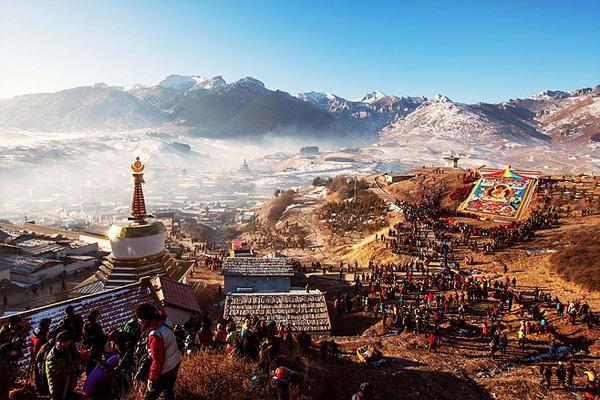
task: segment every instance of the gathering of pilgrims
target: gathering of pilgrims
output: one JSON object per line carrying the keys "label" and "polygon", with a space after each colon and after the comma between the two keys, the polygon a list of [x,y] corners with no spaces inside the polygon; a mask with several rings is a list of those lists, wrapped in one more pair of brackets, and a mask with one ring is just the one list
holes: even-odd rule
{"label": "gathering of pilgrims", "polygon": [[[420,336],[427,351],[434,352],[442,346],[452,346],[445,336],[451,331],[477,340],[493,359],[513,348],[538,351],[533,338],[545,333],[555,333],[556,324],[563,321],[580,326],[584,335],[598,324],[597,317],[584,299],[564,299],[538,288],[521,287],[515,276],[511,276],[505,265],[503,274],[492,277],[461,266],[460,250],[488,253],[531,239],[537,230],[555,226],[559,218],[552,208],[533,212],[525,221],[485,228],[467,224],[446,216],[440,207],[431,203],[416,205],[396,201],[406,220],[374,238],[396,253],[408,256],[411,261],[383,264],[370,261],[367,268],[359,269],[358,263],[348,264],[348,271],[355,273],[351,288],[341,290],[334,296],[331,307],[333,323],[343,314],[354,311],[364,311],[381,320],[386,335],[406,332]],[[174,391],[181,359],[199,350],[209,348],[257,362],[263,373],[275,381],[278,399],[289,399],[291,379],[295,372],[279,363],[278,355],[284,346],[297,348],[302,355],[320,354],[322,360],[336,360],[344,355],[333,338],[316,342],[308,333],[293,333],[292,328],[254,315],[247,315],[238,323],[231,318],[213,321],[207,313],[193,316],[183,325],[172,325],[163,310],[148,304],[141,304],[122,328],[106,330],[98,321],[101,315],[97,309],[84,316],[78,315],[70,305],[58,322],[43,318],[29,336],[30,349],[24,349],[30,329],[19,315],[11,316],[0,329],[0,400],[35,399],[43,395],[54,400],[85,399],[119,399],[139,383],[143,386],[144,400],[153,400],[163,396],[167,400],[175,399]],[[584,393],[596,396],[597,373],[573,358],[574,349],[571,344],[563,343],[556,336],[547,342],[547,361],[540,370],[543,387],[553,387],[555,374],[559,385],[570,390],[574,387],[575,361],[584,371]],[[25,375],[33,381],[33,386],[19,385],[19,362],[25,353],[29,354]],[[373,399],[373,387],[366,381],[352,399]],[[221,267],[223,256],[206,257],[205,266],[210,269]],[[330,266],[313,261],[312,270],[333,270]],[[344,262],[339,262],[340,282],[343,277]],[[473,256],[465,258],[464,265],[473,264]],[[300,271],[306,268],[297,261],[293,266]],[[518,318],[507,321],[509,314]]]}
{"label": "gathering of pilgrims", "polygon": [[[444,343],[442,324],[447,321],[451,329],[472,337],[480,337],[489,350],[489,357],[495,358],[498,352],[505,353],[511,341],[521,349],[528,349],[528,339],[535,335],[555,332],[549,318],[551,313],[559,319],[566,318],[570,324],[581,324],[591,330],[599,322],[587,302],[577,299],[566,301],[538,288],[529,291],[519,287],[516,277],[510,277],[505,264],[504,276],[494,279],[483,274],[460,267],[460,262],[455,259],[455,251],[459,246],[474,251],[490,252],[530,239],[536,231],[557,225],[558,218],[552,209],[542,212],[534,212],[527,221],[490,228],[480,228],[444,218],[439,207],[396,202],[403,210],[406,222],[398,224],[385,235],[376,236],[375,240],[390,243],[393,251],[415,257],[409,262],[383,264],[369,262],[369,272],[354,272],[353,289],[334,296],[334,309],[337,314],[359,309],[368,312],[381,319],[383,328],[388,332],[412,332],[423,336],[426,349],[433,352]],[[572,349],[551,339],[548,343],[548,353],[552,359],[560,359],[569,355]],[[464,318],[477,303],[485,305],[485,316],[481,321],[473,322],[474,318]],[[514,309],[518,305],[518,325],[507,323],[502,319]],[[594,379],[586,379],[586,384],[595,385]],[[434,239],[428,239],[428,231],[433,231]],[[466,257],[465,265],[472,263],[472,258]],[[545,366],[545,374],[552,370],[552,366]]]}
{"label": "gathering of pilgrims", "polygon": [[[181,359],[200,349],[210,349],[236,355],[243,359],[256,361],[268,379],[273,374],[279,398],[284,398],[289,391],[289,382],[286,377],[294,372],[276,362],[281,345],[296,348],[305,354],[313,344],[310,335],[305,333],[293,334],[290,327],[266,321],[256,316],[247,315],[242,324],[237,324],[231,319],[220,319],[215,325],[207,313],[195,315],[182,325],[172,325],[163,310],[150,304],[141,304],[122,328],[107,331],[97,321],[101,314],[96,309],[84,317],[75,312],[72,306],[67,307],[56,328],[51,329],[52,320],[45,318],[32,330],[26,370],[19,363],[25,353],[26,333],[30,330],[25,320],[17,315],[11,317],[0,329],[0,400],[50,398],[54,400],[88,399],[103,400],[121,399],[140,383],[144,386],[144,400],[155,400],[163,394],[166,400],[175,399],[174,389]],[[321,345],[321,358],[339,356],[334,340],[322,340]],[[34,385],[22,384],[30,379]]]}

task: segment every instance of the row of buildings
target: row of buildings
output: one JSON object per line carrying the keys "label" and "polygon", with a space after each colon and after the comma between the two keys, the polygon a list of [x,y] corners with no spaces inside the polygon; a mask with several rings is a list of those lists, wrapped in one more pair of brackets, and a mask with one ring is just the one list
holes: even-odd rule
{"label": "row of buildings", "polygon": [[47,280],[95,267],[99,264],[102,256],[97,243],[90,243],[56,234],[46,234],[15,228],[4,224],[0,229],[0,281],[5,280],[22,287],[32,286],[43,280]]}

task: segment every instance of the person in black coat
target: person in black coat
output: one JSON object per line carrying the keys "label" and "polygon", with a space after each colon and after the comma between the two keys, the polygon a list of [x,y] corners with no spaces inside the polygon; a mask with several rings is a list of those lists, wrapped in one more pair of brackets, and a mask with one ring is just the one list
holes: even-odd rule
{"label": "person in black coat", "polygon": [[84,346],[90,350],[90,357],[86,365],[86,374],[90,373],[100,360],[106,341],[106,336],[101,325],[96,321],[100,315],[99,310],[92,310],[89,314],[86,322],[83,327],[82,340]]}
{"label": "person in black coat", "polygon": [[566,385],[566,369],[562,362],[560,361],[559,360],[558,366],[556,370],[556,374],[558,381],[559,385],[563,387],[567,386]]}
{"label": "person in black coat", "polygon": [[21,355],[20,351],[17,344],[11,342],[0,345],[0,400],[8,400],[9,391],[15,384],[17,376],[17,362]]}

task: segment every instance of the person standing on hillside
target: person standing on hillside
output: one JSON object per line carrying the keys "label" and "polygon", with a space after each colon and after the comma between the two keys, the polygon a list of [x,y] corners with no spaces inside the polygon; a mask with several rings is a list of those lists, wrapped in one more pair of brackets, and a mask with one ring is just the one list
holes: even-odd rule
{"label": "person standing on hillside", "polygon": [[374,399],[373,391],[371,383],[365,382],[360,385],[360,386],[358,391],[352,396],[352,400],[370,400]]}
{"label": "person standing on hillside", "polygon": [[575,366],[572,360],[570,360],[567,366],[566,370],[567,378],[566,376],[568,388],[572,388],[573,386],[573,381],[575,373]]}
{"label": "person standing on hillside", "polygon": [[83,318],[79,314],[75,313],[75,309],[72,305],[68,305],[65,310],[65,316],[57,328],[57,332],[66,331],[70,333],[71,337],[71,342],[73,345],[81,341],[83,327],[84,323]]}
{"label": "person standing on hillside", "polygon": [[90,358],[87,363],[86,368],[86,374],[89,374],[95,367],[100,360],[106,340],[106,336],[102,327],[97,321],[97,320],[101,313],[97,310],[93,310],[89,314],[83,327],[82,340],[84,346],[90,350]]}
{"label": "person standing on hillside", "polygon": [[562,362],[560,361],[559,360],[558,365],[558,366],[556,370],[556,374],[558,381],[559,385],[563,387],[563,389],[566,385],[566,369]]}
{"label": "person standing on hillside", "polygon": [[553,370],[551,366],[546,366],[543,373],[544,378],[545,386],[547,389],[550,389],[552,384],[551,382],[552,378]]}
{"label": "person standing on hillside", "polygon": [[42,318],[38,326],[34,330],[30,337],[30,344],[31,342],[30,351],[30,365],[34,364],[37,354],[42,346],[46,343],[48,334],[50,330],[51,320],[50,318]]}
{"label": "person standing on hillside", "polygon": [[434,332],[430,332],[427,336],[427,350],[428,352],[435,351],[435,347],[436,339]]}
{"label": "person standing on hillside", "polygon": [[57,334],[55,345],[48,353],[45,364],[45,368],[51,400],[68,400],[79,397],[75,392],[79,375],[79,371],[84,357],[73,347],[72,334],[68,331],[63,331]]}
{"label": "person standing on hillside", "polygon": [[137,307],[136,312],[136,316],[142,325],[143,329],[142,337],[146,337],[149,355],[151,361],[150,368],[147,380],[147,386],[144,396],[144,400],[157,400],[163,392],[165,400],[175,400],[174,389],[181,359],[175,335],[169,327],[165,325],[157,310],[153,305],[145,303]]}

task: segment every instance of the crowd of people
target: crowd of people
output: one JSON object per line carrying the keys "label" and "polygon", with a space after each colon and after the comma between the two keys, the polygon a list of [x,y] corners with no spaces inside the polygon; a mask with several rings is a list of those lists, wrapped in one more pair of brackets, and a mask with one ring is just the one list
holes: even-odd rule
{"label": "crowd of people", "polygon": [[[341,292],[333,298],[333,316],[356,310],[368,312],[381,319],[384,329],[411,333],[423,338],[424,347],[430,352],[437,351],[444,343],[445,331],[462,332],[483,342],[489,349],[489,358],[508,352],[513,336],[519,349],[529,349],[531,336],[555,332],[548,310],[555,310],[554,320],[563,318],[570,324],[582,324],[591,329],[597,322],[596,315],[586,302],[577,299],[566,301],[536,288],[531,293],[521,290],[515,277],[510,277],[505,269],[503,278],[493,278],[461,268],[457,249],[488,253],[531,239],[537,230],[555,226],[558,218],[551,208],[543,212],[534,211],[526,221],[490,228],[476,227],[445,216],[442,208],[432,202],[416,205],[398,201],[396,205],[402,210],[405,221],[394,226],[386,234],[374,237],[396,252],[413,256],[411,261],[385,264],[370,262],[368,271],[359,272],[358,264],[348,264],[347,271],[354,272],[354,284],[351,290]],[[313,351],[324,361],[337,361],[341,356],[340,346],[332,338],[315,343],[308,333],[293,334],[292,329],[248,314],[240,325],[232,319],[212,321],[208,314],[194,316],[182,325],[172,325],[163,310],[148,304],[141,304],[123,327],[106,330],[99,321],[102,316],[98,310],[92,310],[86,317],[77,314],[71,305],[58,321],[43,317],[32,332],[19,315],[11,316],[0,330],[0,399],[33,399],[38,395],[57,400],[85,399],[100,400],[120,399],[137,385],[144,385],[144,400],[153,400],[163,396],[167,400],[176,398],[174,390],[182,358],[201,349],[215,349],[256,362],[264,374],[273,379],[279,400],[289,400],[291,383],[299,373],[279,363],[282,346],[295,347],[305,356]],[[541,386],[549,388],[555,384],[566,389],[574,388],[577,368],[569,354],[559,350],[562,346],[553,339],[547,343],[550,362],[540,364]],[[597,392],[597,375],[593,369],[585,367],[585,397],[592,400]],[[375,399],[373,385],[364,381],[353,396],[353,400]],[[467,316],[474,307],[484,306],[484,314],[475,326]],[[212,270],[222,266],[223,256],[205,257],[205,266]],[[514,310],[518,304],[519,326],[510,326],[505,317]],[[34,382],[34,388],[17,384],[19,372]],[[334,266],[313,262],[311,270],[333,271]],[[340,262],[339,271],[342,281],[344,264]],[[304,267],[297,262],[294,267],[301,271]],[[465,259],[467,265],[473,260]]]}
{"label": "crowd of people", "polygon": [[[314,346],[312,337],[306,333],[293,334],[290,327],[284,327],[249,314],[241,325],[230,319],[220,319],[213,328],[213,322],[207,313],[193,316],[182,325],[172,325],[163,310],[146,303],[136,307],[135,313],[122,328],[106,331],[98,321],[101,316],[97,310],[93,310],[84,318],[76,313],[72,306],[68,306],[63,317],[54,326],[49,318],[42,319],[29,336],[29,348],[25,348],[29,328],[19,315],[12,316],[0,329],[0,400],[8,399],[11,390],[11,399],[34,399],[38,396],[48,396],[53,400],[87,399],[94,400],[108,400],[121,399],[137,385],[144,384],[144,400],[154,400],[163,395],[166,400],[175,398],[174,389],[181,359],[201,349],[213,349],[236,355],[243,359],[255,361],[264,374],[271,376],[279,399],[289,399],[290,384],[297,372],[280,364],[278,356],[282,345],[297,349],[306,356]],[[337,360],[340,356],[340,349],[334,340],[321,340],[318,351],[322,360]],[[18,376],[33,380],[34,387],[17,384]],[[81,391],[76,390],[82,382]]]}
{"label": "crowd of people", "polygon": [[[564,302],[537,288],[531,293],[525,293],[519,288],[515,277],[509,277],[506,265],[503,279],[494,279],[460,268],[460,262],[455,255],[458,248],[487,253],[531,239],[537,230],[552,227],[558,223],[557,214],[551,209],[544,212],[535,212],[525,221],[492,228],[481,228],[459,222],[452,218],[444,218],[442,208],[430,205],[413,205],[397,201],[405,216],[405,222],[398,224],[385,235],[376,236],[375,240],[389,243],[395,252],[414,256],[410,262],[381,265],[371,262],[369,266],[370,273],[354,273],[354,290],[334,297],[334,309],[339,313],[359,308],[381,318],[383,327],[423,335],[427,351],[435,351],[443,342],[441,324],[448,321],[452,330],[479,336],[489,347],[489,356],[493,359],[500,353],[506,353],[514,332],[519,349],[527,349],[530,336],[554,331],[545,309],[555,309],[558,316],[563,317],[566,312],[569,323],[583,323],[591,329],[597,320],[589,305],[579,300]],[[466,312],[478,302],[485,305],[485,318],[478,326],[469,325],[465,319]],[[573,387],[562,383],[572,381],[570,364],[561,360],[556,372],[560,386],[567,388]],[[515,304],[519,305],[520,319],[518,327],[511,326],[502,318],[512,311]],[[556,360],[566,355],[557,351],[558,345],[551,339],[548,343],[548,354]],[[596,385],[594,373],[586,370],[594,379],[585,379],[588,387]],[[545,366],[544,374],[550,374],[553,366]]]}
{"label": "crowd of people", "polygon": [[[150,304],[141,304],[136,308],[134,316],[120,329],[111,329],[107,333],[98,321],[100,313],[95,309],[84,318],[75,312],[74,306],[67,306],[64,315],[54,326],[49,318],[43,318],[31,333],[29,348],[25,348],[28,327],[19,315],[11,316],[6,324],[0,328],[0,400],[8,399],[11,388],[11,399],[33,399],[39,396],[49,396],[52,400],[91,399],[119,399],[132,388],[135,380],[145,384],[144,400],[154,400],[164,393],[164,399],[174,399],[174,387],[181,358],[174,331],[168,326],[164,313]],[[34,389],[26,385],[17,385],[19,370],[23,365],[27,366],[26,372],[21,369],[21,378],[33,378]],[[75,391],[83,378],[82,392]]]}

